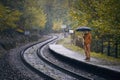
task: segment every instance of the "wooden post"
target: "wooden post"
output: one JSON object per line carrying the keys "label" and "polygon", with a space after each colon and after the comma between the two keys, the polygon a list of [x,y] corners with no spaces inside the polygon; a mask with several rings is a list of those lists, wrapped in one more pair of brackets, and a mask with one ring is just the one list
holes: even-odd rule
{"label": "wooden post", "polygon": [[116,40],[115,47],[115,56],[117,59],[118,55],[118,44]]}
{"label": "wooden post", "polygon": [[110,41],[108,41],[108,50],[107,55],[110,56]]}
{"label": "wooden post", "polygon": [[102,55],[103,53],[103,48],[104,50],[103,45],[103,40],[102,38],[101,44],[102,44],[101,49]]}

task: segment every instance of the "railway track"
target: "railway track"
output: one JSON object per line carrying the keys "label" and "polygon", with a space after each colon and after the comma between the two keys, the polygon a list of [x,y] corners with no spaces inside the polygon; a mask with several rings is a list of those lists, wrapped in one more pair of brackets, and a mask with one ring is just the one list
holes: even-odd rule
{"label": "railway track", "polygon": [[[61,62],[61,63],[63,62],[59,61],[59,59],[51,57],[54,59],[52,60],[49,59],[49,57],[53,56],[50,53],[48,49],[48,45],[51,44],[55,43],[58,38],[59,37],[54,36],[54,37],[45,41],[38,43],[32,45],[28,47],[21,52],[21,58],[24,64],[29,68],[41,76],[41,75],[45,78],[43,79],[49,80],[47,79],[52,80],[106,80],[106,79],[99,77],[95,78],[96,76],[97,75],[93,75],[92,73],[85,72],[83,71],[82,73],[85,73],[83,74],[81,74],[81,72],[80,73],[76,71],[72,71],[74,70],[72,69],[76,67],[72,65],[69,65],[71,68],[70,70],[68,67],[68,69],[64,67],[59,65],[59,64],[56,64],[53,60],[55,60],[56,62],[56,59],[58,63]],[[64,65],[68,65],[68,64],[65,63]],[[46,55],[48,54],[51,56]]]}
{"label": "railway track", "polygon": [[37,43],[28,47],[24,50],[21,52],[21,58],[25,65],[30,68],[30,69],[34,71],[40,75],[44,76],[44,78],[48,80],[48,79],[51,80],[79,80],[66,74],[54,68],[53,68],[40,59],[37,55],[37,52],[38,48],[39,48],[48,43],[56,39],[57,39],[57,37],[53,37],[53,38],[40,43]]}
{"label": "railway track", "polygon": [[60,66],[56,64],[52,61],[47,58],[50,56],[45,56],[44,52],[45,48],[49,45],[45,45],[39,49],[38,50],[37,54],[39,57],[40,58],[45,62],[51,66],[57,69],[58,70],[59,70],[73,77],[74,77],[79,80],[94,80],[94,79],[81,74],[76,74],[78,73],[72,72],[72,71]]}

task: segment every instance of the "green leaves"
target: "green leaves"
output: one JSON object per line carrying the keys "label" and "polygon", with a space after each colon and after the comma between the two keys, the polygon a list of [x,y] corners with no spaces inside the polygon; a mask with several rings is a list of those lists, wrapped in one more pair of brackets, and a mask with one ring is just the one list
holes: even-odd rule
{"label": "green leaves", "polygon": [[63,23],[61,20],[55,20],[54,22],[53,20],[53,25],[52,29],[55,31],[60,31],[61,29],[61,27]]}
{"label": "green leaves", "polygon": [[[32,28],[43,29],[44,28],[47,20],[46,19],[46,15],[43,10],[43,9],[36,3],[40,1],[34,0],[36,1],[30,0],[32,1],[26,1],[25,6],[25,10],[23,15],[25,18],[25,28],[30,29],[28,28]],[[28,3],[28,4],[27,5],[27,3]]]}
{"label": "green leaves", "polygon": [[12,10],[8,7],[6,7],[1,4],[0,5],[0,29],[1,31],[5,29],[12,28],[13,28],[13,29],[17,27],[17,23],[16,25],[17,21],[19,21],[20,17],[22,14],[20,11],[16,10]]}
{"label": "green leaves", "polygon": [[[72,11],[71,13],[70,13],[73,20],[76,20],[78,25],[81,26],[89,26],[95,28],[94,31],[94,32],[98,32],[93,34],[95,37],[96,35],[100,38],[104,38],[105,37],[109,39],[112,38],[114,40],[115,40],[120,37],[117,36],[120,35],[120,33],[116,33],[120,31],[120,13],[119,15],[120,11],[120,5],[119,7],[120,1],[118,0],[101,0],[103,1],[99,0],[76,0],[76,1],[73,6]],[[74,24],[76,24],[75,22]]]}

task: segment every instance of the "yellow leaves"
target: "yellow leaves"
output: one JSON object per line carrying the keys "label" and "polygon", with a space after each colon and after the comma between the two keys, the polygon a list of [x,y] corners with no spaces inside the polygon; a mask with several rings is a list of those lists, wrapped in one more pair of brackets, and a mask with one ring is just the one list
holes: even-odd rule
{"label": "yellow leaves", "polygon": [[55,31],[57,31],[61,30],[61,25],[62,27],[63,22],[60,20],[57,21],[56,19],[53,23],[53,27],[51,28]]}
{"label": "yellow leaves", "polygon": [[25,32],[21,29],[19,28],[15,30],[19,32],[21,33]]}
{"label": "yellow leaves", "polygon": [[41,11],[36,12],[35,16],[34,14],[35,19],[34,23],[35,21],[35,25],[37,25],[41,28],[44,28],[46,21],[46,14],[44,14],[43,10],[39,10]]}
{"label": "yellow leaves", "polygon": [[22,13],[20,11],[16,10],[14,10],[12,15],[16,17],[18,17],[22,15]]}
{"label": "yellow leaves", "polygon": [[12,10],[8,8],[10,7],[6,7],[1,4],[0,5],[0,30],[3,30],[7,28],[16,28],[17,24],[16,26],[16,23],[19,19],[22,14],[21,12],[17,10]]}
{"label": "yellow leaves", "polygon": [[[27,26],[31,27],[35,26],[33,27],[39,27],[37,28],[43,29],[45,27],[46,21],[46,15],[42,9],[40,8],[35,7],[31,6],[30,8],[30,6],[28,7],[27,8],[24,14],[27,16],[26,23]],[[30,22],[30,20],[31,20],[31,21]]]}
{"label": "yellow leaves", "polygon": [[[118,35],[120,35],[120,33],[118,33],[120,30],[120,17],[119,19],[120,15],[120,5],[119,7],[120,1],[118,0],[102,0],[104,1],[98,0],[89,0],[85,2],[84,0],[76,0],[79,2],[75,2],[75,3],[72,10],[71,9],[70,16],[72,16],[72,18],[75,26],[76,24],[76,27],[78,23],[81,26],[85,25],[90,26],[91,26],[96,29],[93,30],[96,32],[95,37],[96,35],[100,36],[103,35],[102,37],[106,36],[106,38],[109,38],[108,35],[112,36],[114,38],[116,36],[116,38],[120,39],[117,36]],[[117,33],[119,34],[116,34]]]}
{"label": "yellow leaves", "polygon": [[5,18],[6,18],[5,21],[7,26],[11,27],[12,28],[16,28],[17,25],[16,24],[17,21],[19,21],[20,17],[22,14],[21,12],[17,10],[14,10],[12,11],[8,14],[7,15]]}
{"label": "yellow leaves", "polygon": [[0,5],[0,18],[3,18],[5,16],[5,12],[6,8],[1,4]]}
{"label": "yellow leaves", "polygon": [[30,1],[26,1],[25,8],[24,16],[26,17],[25,22],[26,29],[27,28],[33,28],[34,27],[38,29],[43,29],[45,27],[46,21],[46,15],[42,9],[41,6],[44,4],[41,4],[41,2],[44,3],[44,1],[32,0],[28,0]]}
{"label": "yellow leaves", "polygon": [[96,27],[99,27],[100,26],[100,22],[97,20],[92,20],[92,24]]}
{"label": "yellow leaves", "polygon": [[14,11],[12,11],[8,14],[7,15],[6,19],[11,22],[15,22],[19,20],[19,17],[23,14],[19,12],[21,11],[16,10]]}

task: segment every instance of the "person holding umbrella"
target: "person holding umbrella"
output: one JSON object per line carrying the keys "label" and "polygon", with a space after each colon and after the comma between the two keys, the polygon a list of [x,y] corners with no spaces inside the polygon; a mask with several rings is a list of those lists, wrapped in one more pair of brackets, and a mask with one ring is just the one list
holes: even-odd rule
{"label": "person holding umbrella", "polygon": [[84,46],[85,56],[86,56],[85,60],[90,61],[90,49],[91,39],[92,39],[90,31],[86,31],[84,34],[83,38],[84,40]]}
{"label": "person holding umbrella", "polygon": [[85,59],[86,61],[90,61],[90,46],[92,38],[91,33],[90,34],[91,28],[89,27],[80,27],[76,29],[76,31],[80,31],[84,32],[83,38],[84,40],[84,42],[83,46],[84,44],[84,49],[86,58]]}

